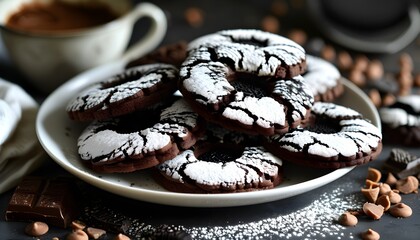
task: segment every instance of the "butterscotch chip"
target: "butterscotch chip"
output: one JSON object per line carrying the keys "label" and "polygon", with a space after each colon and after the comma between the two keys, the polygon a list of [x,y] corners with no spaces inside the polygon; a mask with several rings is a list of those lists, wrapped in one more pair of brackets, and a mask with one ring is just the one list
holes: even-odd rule
{"label": "butterscotch chip", "polygon": [[391,203],[390,199],[388,195],[383,195],[379,197],[378,198],[376,202],[377,205],[380,205],[384,207],[384,211],[388,211],[391,205]]}
{"label": "butterscotch chip", "polygon": [[127,236],[123,234],[119,233],[113,240],[129,240],[131,239]]}
{"label": "butterscotch chip", "polygon": [[398,204],[391,206],[391,208],[389,210],[390,214],[395,217],[399,217],[403,218],[410,217],[412,214],[412,208],[407,205],[403,203],[398,203]]}
{"label": "butterscotch chip", "polygon": [[368,216],[375,220],[380,219],[384,212],[384,207],[380,205],[377,205],[373,203],[366,202],[363,206],[363,212]]}
{"label": "butterscotch chip", "polygon": [[408,194],[414,192],[418,192],[419,182],[419,181],[416,177],[412,176],[408,176],[407,178],[401,179],[396,182],[395,187],[398,191],[404,194]]}
{"label": "butterscotch chip", "polygon": [[387,193],[391,191],[391,189],[390,185],[389,185],[386,183],[380,183],[379,186],[379,195],[387,194]]}
{"label": "butterscotch chip", "polygon": [[353,68],[358,70],[362,72],[365,72],[368,66],[369,62],[369,60],[367,56],[363,55],[357,55],[355,58]]}
{"label": "butterscotch chip", "polygon": [[300,29],[292,29],[288,34],[288,38],[289,38],[294,41],[300,45],[305,45],[307,41],[307,36],[306,32]]}
{"label": "butterscotch chip", "polygon": [[25,227],[25,233],[30,236],[36,237],[41,236],[47,233],[49,229],[49,227],[46,223],[37,221],[29,224]]}
{"label": "butterscotch chip", "polygon": [[395,103],[396,102],[396,98],[394,94],[390,93],[386,93],[388,94],[385,94],[385,96],[383,96],[382,101],[382,105],[385,106],[389,106]]}
{"label": "butterscotch chip", "polygon": [[355,84],[356,85],[360,87],[364,86],[366,83],[366,78],[364,74],[361,70],[354,68],[350,71],[350,72],[348,76],[349,80]]}
{"label": "butterscotch chip", "polygon": [[336,57],[336,51],[333,46],[327,44],[322,48],[321,53],[321,57],[326,60],[331,62],[335,62],[334,61]]}
{"label": "butterscotch chip", "polygon": [[78,230],[83,230],[86,226],[86,224],[80,221],[76,220],[71,222],[71,227],[73,231]]}
{"label": "butterscotch chip", "polygon": [[270,16],[265,16],[261,21],[261,29],[268,32],[274,33],[278,33],[280,29],[280,23],[278,19],[276,17],[269,15]]}
{"label": "butterscotch chip", "polygon": [[414,86],[419,87],[420,85],[420,73],[417,73],[414,78],[414,83],[413,81]]}
{"label": "butterscotch chip", "polygon": [[390,191],[386,194],[389,198],[391,203],[394,204],[401,202],[402,198],[398,191],[399,190],[394,190]]}
{"label": "butterscotch chip", "polygon": [[414,81],[413,77],[410,73],[406,73],[400,72],[397,77],[397,80],[399,85],[399,89],[398,94],[401,96],[405,96],[410,94],[412,89],[413,81]]}
{"label": "butterscotch chip", "polygon": [[410,54],[408,53],[401,53],[399,57],[399,66],[405,70],[403,71],[407,71],[411,72],[413,68],[413,60]]}
{"label": "butterscotch chip", "polygon": [[99,239],[101,237],[106,234],[106,231],[102,229],[90,227],[89,226],[86,230],[87,235],[91,238],[95,239]]}
{"label": "butterscotch chip", "polygon": [[375,60],[371,60],[368,64],[366,71],[367,78],[370,80],[378,80],[382,78],[384,74],[384,68],[382,63],[380,60],[374,59]]}
{"label": "butterscotch chip", "polygon": [[380,238],[380,234],[375,231],[371,229],[366,230],[368,231],[362,233],[361,236],[362,239],[365,240],[379,240]]}
{"label": "butterscotch chip", "polygon": [[285,16],[288,12],[289,7],[288,6],[286,2],[287,1],[278,0],[276,0],[272,2],[271,7],[271,11],[274,15],[279,16]]}
{"label": "butterscotch chip", "polygon": [[368,95],[373,104],[377,107],[380,107],[382,104],[382,99],[380,94],[378,90],[376,89],[371,89],[370,91],[369,89]]}
{"label": "butterscotch chip", "polygon": [[368,168],[367,179],[368,179],[374,182],[379,182],[382,176],[381,172],[377,169],[370,167]]}
{"label": "butterscotch chip", "polygon": [[390,172],[387,175],[387,177],[385,183],[386,183],[391,186],[394,186],[396,184],[397,180],[395,176]]}
{"label": "butterscotch chip", "polygon": [[381,188],[377,187],[375,188],[362,188],[361,191],[367,200],[371,203],[375,203],[379,195],[380,189]]}
{"label": "butterscotch chip", "polygon": [[365,184],[366,188],[378,188],[380,184],[380,183],[372,181],[373,180],[367,179],[366,178]]}
{"label": "butterscotch chip", "polygon": [[350,213],[350,212],[346,212],[341,215],[340,216],[338,220],[339,224],[343,225],[344,226],[355,226],[358,222],[358,221],[357,217]]}
{"label": "butterscotch chip", "polygon": [[199,8],[195,7],[190,7],[185,10],[184,15],[185,19],[190,26],[195,27],[199,27],[203,24],[204,20],[204,15],[203,11]]}
{"label": "butterscotch chip", "polygon": [[337,56],[337,65],[340,70],[346,71],[350,70],[353,65],[353,59],[349,52],[345,51],[340,51]]}
{"label": "butterscotch chip", "polygon": [[77,230],[75,231],[74,231],[67,235],[66,240],[88,240],[89,238],[87,234],[87,233],[82,230]]}

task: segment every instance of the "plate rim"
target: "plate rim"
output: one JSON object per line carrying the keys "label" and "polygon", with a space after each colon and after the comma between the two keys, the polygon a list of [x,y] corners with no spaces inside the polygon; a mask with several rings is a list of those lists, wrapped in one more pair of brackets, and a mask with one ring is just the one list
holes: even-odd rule
{"label": "plate rim", "polygon": [[[115,194],[137,200],[158,204],[185,207],[227,207],[251,205],[275,201],[299,195],[325,185],[343,176],[352,170],[355,166],[348,167],[337,169],[318,177],[309,180],[286,186],[278,186],[272,189],[268,189],[260,191],[256,191],[232,193],[212,194],[181,193],[166,191],[160,191],[122,185],[102,179],[93,174],[78,168],[66,159],[61,159],[52,151],[48,145],[48,140],[53,141],[51,135],[43,125],[44,119],[52,114],[52,110],[47,109],[54,104],[55,99],[63,93],[86,86],[90,83],[101,80],[98,76],[104,71],[109,72],[123,68],[125,64],[123,61],[117,61],[87,71],[71,79],[52,92],[43,102],[40,106],[36,120],[36,133],[39,141],[46,152],[60,166],[73,175],[96,187]],[[341,78],[342,83],[361,98],[373,115],[370,121],[381,130],[381,125],[379,115],[376,108],[363,91],[348,80]],[[92,80],[91,75],[99,79]]]}

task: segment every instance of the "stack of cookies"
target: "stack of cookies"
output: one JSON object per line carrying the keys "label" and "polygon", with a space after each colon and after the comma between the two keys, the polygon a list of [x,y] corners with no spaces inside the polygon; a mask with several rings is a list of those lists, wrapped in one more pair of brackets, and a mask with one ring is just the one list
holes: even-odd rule
{"label": "stack of cookies", "polygon": [[113,173],[131,172],[144,169],[153,169],[155,179],[170,191],[200,193],[217,193],[251,191],[272,188],[281,184],[284,175],[282,171],[283,161],[308,167],[333,169],[363,164],[375,159],[383,149],[381,131],[356,111],[333,103],[344,91],[340,73],[333,65],[319,58],[308,55],[302,47],[288,38],[259,30],[237,29],[222,31],[203,36],[188,43],[162,47],[153,53],[129,63],[124,72],[91,86],[74,98],[67,107],[68,116],[73,120],[92,122],[78,138],[78,149],[80,157],[93,171]]}

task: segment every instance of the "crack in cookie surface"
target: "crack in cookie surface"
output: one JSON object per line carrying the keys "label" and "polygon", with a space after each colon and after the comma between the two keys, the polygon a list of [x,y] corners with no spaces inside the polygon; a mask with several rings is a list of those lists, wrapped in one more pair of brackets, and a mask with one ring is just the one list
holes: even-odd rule
{"label": "crack in cookie surface", "polygon": [[206,135],[190,150],[186,150],[173,159],[160,164],[157,168],[159,173],[157,177],[158,181],[166,188],[173,191],[182,192],[197,192],[218,193],[248,191],[271,188],[279,184],[282,180],[282,164],[281,160],[274,157],[270,154],[262,147],[257,145],[258,141],[254,137],[247,135],[229,131],[215,125],[210,125],[207,129]]}
{"label": "crack in cookie surface", "polygon": [[109,118],[127,114],[134,111],[145,108],[160,101],[161,97],[166,96],[170,96],[176,89],[176,85],[179,75],[178,69],[175,66],[167,64],[152,64],[139,66],[124,70],[124,72],[115,75],[106,80],[88,87],[72,100],[69,103],[66,109],[71,119],[83,121],[98,120],[104,120]]}
{"label": "crack in cookie surface", "polygon": [[266,147],[275,154],[285,160],[314,167],[335,168],[365,163],[374,159],[378,156],[382,148],[382,136],[381,131],[367,120],[363,119],[362,115],[352,109],[331,103],[316,102],[312,108],[310,121],[306,122],[307,126],[302,126],[287,133],[283,136],[274,136],[269,138]]}
{"label": "crack in cookie surface", "polygon": [[[295,127],[306,117],[314,97],[299,75],[294,75],[287,79],[283,79],[291,74],[278,76],[278,68],[288,68],[295,64],[302,64],[305,60],[305,52],[300,46],[287,39],[280,36],[259,31],[243,30],[231,30],[208,35],[198,39],[189,44],[189,55],[180,70],[180,90],[188,101],[199,114],[210,121],[217,122],[230,129],[256,134],[271,135],[286,132],[289,125]],[[245,91],[241,88],[236,88],[238,81],[242,81],[254,84],[250,89],[261,86],[267,93],[262,96],[253,90]],[[287,83],[280,84],[281,80]]]}
{"label": "crack in cookie surface", "polygon": [[[160,118],[154,119],[146,113],[129,115],[119,118],[103,121],[96,121],[92,123],[83,131],[78,140],[78,151],[82,160],[88,161],[93,169],[100,172],[129,172],[154,166],[163,161],[173,158],[181,150],[191,147],[202,133],[202,127],[197,114],[191,110],[187,104],[183,99],[177,100],[168,107],[161,111]],[[143,122],[145,118],[147,123]]]}

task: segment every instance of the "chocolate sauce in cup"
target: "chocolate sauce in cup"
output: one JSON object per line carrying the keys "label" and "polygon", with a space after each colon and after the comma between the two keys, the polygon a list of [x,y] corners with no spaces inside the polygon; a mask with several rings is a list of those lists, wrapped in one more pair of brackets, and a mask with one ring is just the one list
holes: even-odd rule
{"label": "chocolate sauce in cup", "polygon": [[[39,0],[2,0],[0,4],[0,32],[7,54],[11,61],[33,86],[45,93],[49,93],[66,81],[84,71],[106,63],[122,59],[128,61],[141,56],[153,50],[161,41],[166,34],[167,26],[167,20],[163,11],[158,7],[145,1],[133,6],[129,0]],[[129,46],[134,24],[142,17],[151,18],[151,24],[148,30],[141,39]]]}

